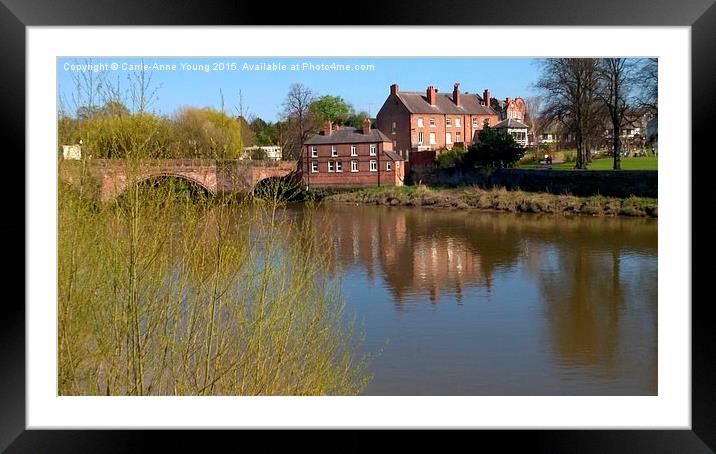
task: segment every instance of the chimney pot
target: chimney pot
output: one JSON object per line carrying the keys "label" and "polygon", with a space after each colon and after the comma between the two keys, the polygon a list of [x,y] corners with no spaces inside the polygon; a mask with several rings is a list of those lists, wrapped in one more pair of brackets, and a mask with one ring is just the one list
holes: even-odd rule
{"label": "chimney pot", "polygon": [[427,88],[426,92],[426,96],[428,103],[432,105],[436,105],[437,95],[437,88],[436,90],[434,86],[431,85]]}
{"label": "chimney pot", "polygon": [[395,95],[396,94],[399,92],[399,85],[397,84],[392,84],[390,87],[390,93]]}
{"label": "chimney pot", "polygon": [[454,84],[453,95],[453,100],[456,106],[460,106],[460,94],[459,89],[460,83],[456,83]]}
{"label": "chimney pot", "polygon": [[371,121],[370,119],[366,117],[363,121],[363,134],[370,134],[371,132]]}

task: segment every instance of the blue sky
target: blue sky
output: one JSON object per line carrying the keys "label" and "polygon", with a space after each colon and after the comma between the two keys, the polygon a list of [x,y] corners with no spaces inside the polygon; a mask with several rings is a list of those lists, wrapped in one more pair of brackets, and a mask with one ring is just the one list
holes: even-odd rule
{"label": "blue sky", "polygon": [[[236,114],[239,103],[239,89],[242,94],[244,110],[251,116],[257,116],[269,121],[276,121],[279,117],[285,97],[291,84],[301,83],[313,90],[316,95],[339,95],[359,111],[368,111],[375,116],[388,95],[391,83],[398,83],[402,91],[424,91],[428,85],[433,85],[442,92],[451,92],[454,82],[460,82],[461,92],[480,93],[487,87],[495,98],[516,97],[528,97],[534,94],[533,84],[538,76],[537,60],[530,58],[404,58],[382,57],[351,58],[335,57],[325,58],[277,57],[259,58],[97,58],[92,57],[91,63],[102,67],[81,67],[88,62],[86,58],[70,58],[58,59],[58,91],[70,104],[74,87],[73,77],[84,71],[105,70],[110,81],[124,91],[128,86],[129,65],[145,64],[151,68],[156,64],[165,66],[151,70],[153,84],[157,89],[157,99],[151,108],[163,115],[170,115],[182,106],[210,107],[221,108],[220,88],[223,93],[225,110]],[[355,65],[373,65],[373,70],[354,70]],[[350,67],[349,71],[336,69],[335,64]],[[327,64],[329,70],[309,66]],[[263,63],[274,69],[259,66],[260,70],[252,69]]]}

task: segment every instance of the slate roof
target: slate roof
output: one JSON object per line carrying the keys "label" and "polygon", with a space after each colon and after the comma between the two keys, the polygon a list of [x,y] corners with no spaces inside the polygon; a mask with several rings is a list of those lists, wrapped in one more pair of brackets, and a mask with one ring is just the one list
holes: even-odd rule
{"label": "slate roof", "polygon": [[482,99],[478,94],[471,94],[459,93],[460,105],[458,106],[453,102],[452,93],[436,93],[436,105],[432,105],[428,103],[425,92],[407,92],[399,91],[397,96],[411,113],[442,114],[466,114],[499,115],[494,109],[481,105]]}
{"label": "slate roof", "polygon": [[369,134],[363,134],[362,129],[359,129],[351,127],[343,127],[340,129],[334,130],[331,135],[316,134],[305,141],[305,145],[331,144],[348,143],[367,143],[388,142],[392,141],[387,136],[377,129],[372,128]]}
{"label": "slate roof", "polygon": [[404,158],[402,157],[398,154],[393,151],[384,151],[384,154],[388,156],[391,160],[396,161],[404,161]]}
{"label": "slate roof", "polygon": [[503,128],[522,129],[526,129],[529,127],[528,126],[512,118],[508,118],[508,119],[502,121],[493,126],[493,128]]}

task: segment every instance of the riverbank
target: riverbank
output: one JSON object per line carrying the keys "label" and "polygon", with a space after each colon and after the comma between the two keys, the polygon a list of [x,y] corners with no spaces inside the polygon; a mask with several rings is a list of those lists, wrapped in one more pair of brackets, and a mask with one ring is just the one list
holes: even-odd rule
{"label": "riverbank", "polygon": [[568,215],[658,217],[658,199],[637,197],[619,198],[600,196],[579,197],[570,195],[562,195],[517,191],[510,191],[503,189],[481,189],[477,187],[437,188],[418,185],[398,187],[375,187],[328,195],[323,200],[328,203],[371,204],[393,206],[409,206],[451,209],[475,209],[493,211],[533,213],[548,213]]}

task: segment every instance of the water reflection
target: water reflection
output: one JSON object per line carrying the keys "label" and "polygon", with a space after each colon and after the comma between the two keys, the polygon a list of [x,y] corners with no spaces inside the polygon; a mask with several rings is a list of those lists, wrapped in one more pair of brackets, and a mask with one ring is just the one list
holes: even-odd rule
{"label": "water reflection", "polygon": [[[377,346],[384,339],[401,338],[399,345],[388,347],[376,366],[375,381],[367,391],[378,394],[656,394],[657,255],[657,222],[644,219],[578,218],[360,206],[332,206],[306,216],[319,236],[332,238],[336,271],[342,270],[349,303],[370,322],[367,327]],[[395,315],[387,314],[377,303],[392,305]],[[425,367],[425,361],[443,365],[441,371]],[[400,361],[402,371],[389,361]],[[432,378],[419,375],[429,369]],[[402,376],[400,386],[391,382]],[[416,354],[414,363],[407,359]]]}

